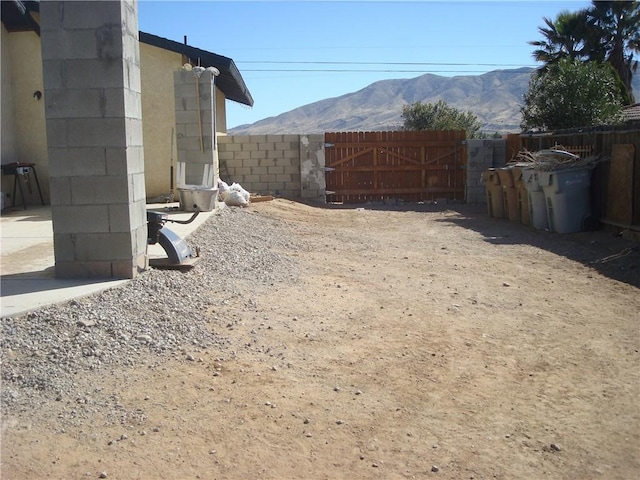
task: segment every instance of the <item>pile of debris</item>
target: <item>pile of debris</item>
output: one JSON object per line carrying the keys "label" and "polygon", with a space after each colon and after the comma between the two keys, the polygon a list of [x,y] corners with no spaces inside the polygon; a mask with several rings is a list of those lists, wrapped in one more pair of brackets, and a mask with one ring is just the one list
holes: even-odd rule
{"label": "pile of debris", "polygon": [[606,160],[602,155],[598,155],[585,157],[572,153],[563,147],[557,145],[551,149],[547,149],[534,152],[530,152],[525,149],[518,153],[515,158],[515,163],[517,166],[530,167],[540,171],[555,171],[569,169],[592,169],[599,163]]}

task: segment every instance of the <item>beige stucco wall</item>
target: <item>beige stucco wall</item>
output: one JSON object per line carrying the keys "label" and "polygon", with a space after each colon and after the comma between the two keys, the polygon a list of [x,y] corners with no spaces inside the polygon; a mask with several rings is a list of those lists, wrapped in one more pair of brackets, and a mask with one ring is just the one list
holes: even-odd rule
{"label": "beige stucco wall", "polygon": [[[43,92],[42,61],[39,36],[33,32],[19,32],[7,34],[3,26],[2,41],[2,66],[3,74],[2,109],[2,163],[17,161],[35,163],[45,201],[49,198],[47,145],[43,95],[39,100],[34,95],[35,91]],[[13,178],[3,178],[3,191],[11,195],[13,187]],[[5,67],[8,67],[10,75],[9,85],[10,85],[9,99],[5,99]],[[8,137],[5,141],[5,124],[9,118],[12,126],[8,127]],[[9,116],[5,116],[5,101],[8,110]],[[5,64],[7,52],[10,65]]]}
{"label": "beige stucco wall", "polygon": [[[49,202],[49,169],[47,151],[44,96],[39,100],[33,97],[36,91],[43,92],[42,61],[40,37],[33,32],[8,33],[2,25],[1,49],[2,107],[1,155],[3,163],[18,161],[35,163],[45,199]],[[143,125],[145,168],[145,184],[147,197],[155,197],[170,191],[171,144],[172,128],[175,124],[175,108],[173,80],[173,72],[179,69],[183,64],[181,55],[140,42]],[[226,132],[226,99],[222,92],[216,88],[217,130],[222,133]],[[13,177],[2,177],[2,191],[10,195],[13,189]],[[175,138],[173,144],[173,159],[177,158]],[[35,195],[29,202],[38,201]]]}
{"label": "beige stucco wall", "polygon": [[[177,157],[177,151],[175,133],[172,143],[172,130],[175,126],[175,106],[173,73],[183,65],[181,55],[176,53],[145,44],[140,42],[143,125],[145,165],[145,177],[147,197],[151,198],[169,193],[171,184],[170,180],[171,162],[172,154],[174,161],[174,192],[177,196],[175,176],[176,172],[175,164]],[[220,90],[216,89],[216,111],[217,131],[226,133],[226,117],[225,96]]]}
{"label": "beige stucco wall", "polygon": [[223,134],[227,134],[226,117],[226,98],[224,94],[217,88],[215,93],[216,101],[216,125],[217,133]]}
{"label": "beige stucco wall", "polygon": [[[176,156],[175,133],[171,131],[175,126],[175,108],[173,78],[173,72],[181,65],[181,55],[176,53],[140,43],[142,103],[144,152],[145,164],[145,184],[147,197],[153,197],[170,192],[170,177],[171,157],[175,160]],[[172,143],[172,133],[174,138]]]}
{"label": "beige stucco wall", "polygon": [[2,26],[0,43],[1,47],[1,117],[4,121],[1,122],[1,155],[3,163],[7,163],[16,156],[15,134],[14,121],[5,121],[14,117],[14,110],[12,90],[12,73],[10,57],[9,40],[9,34],[3,24]]}

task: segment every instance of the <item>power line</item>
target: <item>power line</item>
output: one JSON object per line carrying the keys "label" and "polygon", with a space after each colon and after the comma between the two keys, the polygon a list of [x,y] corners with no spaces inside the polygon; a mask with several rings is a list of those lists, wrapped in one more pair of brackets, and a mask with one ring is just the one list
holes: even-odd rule
{"label": "power line", "polygon": [[[401,66],[414,67],[478,67],[501,68],[535,68],[537,65],[508,64],[498,63],[476,63],[454,62],[377,62],[355,61],[288,61],[266,60],[249,60],[245,61],[238,61],[237,64],[267,65],[292,65],[343,66],[382,66],[397,67]],[[452,70],[448,69],[434,70],[430,69],[372,68],[266,68],[242,68],[243,73],[256,72],[300,73],[304,72],[323,73],[471,73],[486,73],[486,70],[469,69],[461,70]]]}
{"label": "power line", "polygon": [[[518,64],[484,63],[453,63],[431,62],[374,62],[352,61],[288,61],[256,60],[249,60],[245,61],[238,61],[235,63],[256,64],[277,64],[326,65],[400,65],[423,66],[477,66],[500,67],[521,67],[524,65]],[[531,67],[535,65],[527,65]]]}
{"label": "power line", "polygon": [[[261,72],[300,73],[304,72],[325,73],[487,73],[486,70],[424,70],[396,69],[242,69],[242,73],[253,72]],[[520,73],[518,72],[506,72],[509,73]]]}

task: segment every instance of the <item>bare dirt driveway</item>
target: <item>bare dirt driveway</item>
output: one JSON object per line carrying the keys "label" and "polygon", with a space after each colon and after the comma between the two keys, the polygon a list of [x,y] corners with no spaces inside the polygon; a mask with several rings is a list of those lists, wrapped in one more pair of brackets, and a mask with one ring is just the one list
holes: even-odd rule
{"label": "bare dirt driveway", "polygon": [[[321,208],[279,199],[232,211],[240,240],[251,248],[277,251],[289,273],[268,285],[257,286],[248,278],[218,280],[233,287],[212,295],[213,305],[200,313],[212,331],[224,333],[225,346],[197,347],[160,357],[141,351],[136,365],[78,374],[75,384],[94,393],[78,401],[45,403],[39,410],[11,411],[3,417],[2,479],[104,478],[125,479],[425,479],[634,479],[640,477],[640,269],[638,245],[603,231],[561,236],[486,217],[484,210],[465,206],[407,206],[392,208]],[[267,225],[269,234],[242,231],[243,221]],[[217,275],[203,264],[187,275]]]}

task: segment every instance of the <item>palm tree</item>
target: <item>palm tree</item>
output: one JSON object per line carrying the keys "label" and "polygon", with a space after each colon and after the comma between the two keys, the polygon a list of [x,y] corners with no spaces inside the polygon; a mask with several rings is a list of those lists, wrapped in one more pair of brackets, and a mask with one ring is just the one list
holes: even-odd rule
{"label": "palm tree", "polygon": [[549,66],[564,58],[583,60],[587,58],[590,45],[588,41],[587,14],[586,9],[575,12],[563,11],[559,13],[555,21],[543,16],[546,27],[539,27],[539,31],[545,39],[528,43],[538,48],[533,53],[534,60],[545,63],[540,69],[545,72]]}
{"label": "palm tree", "polygon": [[593,0],[590,8],[574,12],[564,11],[559,13],[555,21],[543,17],[546,27],[539,27],[543,40],[528,42],[532,45],[538,47],[533,53],[534,60],[544,63],[539,72],[545,73],[550,66],[565,58],[587,61],[605,62],[610,64],[619,77],[625,105],[635,103],[632,88],[632,77],[638,66],[638,61],[634,59],[634,54],[640,52],[640,1]]}
{"label": "palm tree", "polygon": [[593,32],[600,42],[600,49],[593,45],[591,55],[600,50],[598,55],[615,69],[624,87],[627,104],[635,103],[631,84],[632,78],[638,67],[638,61],[634,59],[634,53],[640,53],[640,1],[597,1],[593,0],[592,5],[587,14],[587,25]]}

